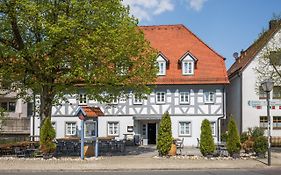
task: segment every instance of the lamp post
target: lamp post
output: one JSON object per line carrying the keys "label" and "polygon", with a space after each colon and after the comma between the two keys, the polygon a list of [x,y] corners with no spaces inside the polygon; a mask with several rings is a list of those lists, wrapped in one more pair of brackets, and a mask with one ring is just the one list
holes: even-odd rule
{"label": "lamp post", "polygon": [[274,82],[270,79],[268,79],[261,83],[262,88],[265,93],[266,91],[267,107],[267,111],[268,127],[268,166],[271,166],[271,125],[270,108],[270,102],[269,100],[270,96],[270,92],[273,88],[273,86]]}

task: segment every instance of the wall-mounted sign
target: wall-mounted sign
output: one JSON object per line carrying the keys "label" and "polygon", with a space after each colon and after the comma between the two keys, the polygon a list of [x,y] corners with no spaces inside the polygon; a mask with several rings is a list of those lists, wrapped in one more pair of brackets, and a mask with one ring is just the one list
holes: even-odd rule
{"label": "wall-mounted sign", "polygon": [[[253,101],[248,101],[248,105],[253,107],[260,106],[267,106],[267,101],[262,101],[256,100],[258,101],[251,100]],[[270,101],[270,106],[281,106],[281,101]]]}
{"label": "wall-mounted sign", "polygon": [[127,126],[127,132],[133,132],[133,126]]}

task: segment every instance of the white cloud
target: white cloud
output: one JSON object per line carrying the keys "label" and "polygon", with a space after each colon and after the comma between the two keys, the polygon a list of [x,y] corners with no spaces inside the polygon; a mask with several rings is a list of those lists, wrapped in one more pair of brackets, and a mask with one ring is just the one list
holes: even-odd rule
{"label": "white cloud", "polygon": [[172,0],[123,0],[123,4],[125,5],[129,5],[130,7],[130,13],[134,16],[140,20],[147,20],[147,21],[151,20],[151,17],[155,15],[159,15],[165,12],[174,10],[174,3],[172,3]]}
{"label": "white cloud", "polygon": [[204,4],[207,0],[187,0],[187,2],[190,8],[196,11],[200,11],[202,8]]}

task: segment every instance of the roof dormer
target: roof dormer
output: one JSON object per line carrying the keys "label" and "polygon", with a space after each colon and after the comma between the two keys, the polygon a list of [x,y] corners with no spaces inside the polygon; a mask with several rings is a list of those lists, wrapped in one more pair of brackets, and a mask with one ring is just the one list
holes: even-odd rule
{"label": "roof dormer", "polygon": [[157,61],[158,70],[159,70],[157,74],[158,75],[166,75],[166,70],[168,66],[169,61],[166,56],[162,53],[160,52],[157,57],[156,61]]}
{"label": "roof dormer", "polygon": [[198,61],[196,57],[193,56],[190,52],[186,52],[179,60],[179,64],[181,65],[182,73],[182,75],[194,75],[194,71],[196,62]]}

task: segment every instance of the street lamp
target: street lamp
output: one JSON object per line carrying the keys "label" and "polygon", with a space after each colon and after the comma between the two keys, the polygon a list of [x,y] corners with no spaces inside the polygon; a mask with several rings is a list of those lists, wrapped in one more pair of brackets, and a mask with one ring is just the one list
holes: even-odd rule
{"label": "street lamp", "polygon": [[267,110],[268,126],[268,166],[272,165],[271,164],[271,125],[270,108],[270,102],[269,100],[270,96],[270,92],[273,88],[273,86],[274,82],[270,79],[268,79],[261,83],[262,88],[265,93],[266,91],[267,106]]}

